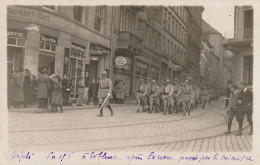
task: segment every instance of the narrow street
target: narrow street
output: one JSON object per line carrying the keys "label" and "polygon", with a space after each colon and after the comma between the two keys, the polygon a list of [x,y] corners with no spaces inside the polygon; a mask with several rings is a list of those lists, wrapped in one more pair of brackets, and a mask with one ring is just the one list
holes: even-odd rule
{"label": "narrow street", "polygon": [[[62,113],[53,113],[41,111],[33,111],[25,112],[25,110],[9,112],[9,150],[57,151],[72,151],[76,152],[85,151],[97,151],[101,150],[131,152],[129,151],[144,152],[153,151],[164,152],[240,152],[252,151],[252,136],[248,136],[249,130],[247,121],[245,121],[244,128],[242,136],[227,135],[223,135],[227,128],[225,121],[225,112],[221,103],[215,103],[207,106],[204,110],[199,108],[192,111],[190,117],[185,117],[180,114],[169,115],[163,116],[162,114],[136,113],[136,105],[132,104],[122,105],[114,105],[115,116],[111,117],[108,109],[104,109],[104,117],[95,117],[98,113],[98,109],[94,108],[67,110]],[[238,131],[238,125],[234,118],[232,132]]]}

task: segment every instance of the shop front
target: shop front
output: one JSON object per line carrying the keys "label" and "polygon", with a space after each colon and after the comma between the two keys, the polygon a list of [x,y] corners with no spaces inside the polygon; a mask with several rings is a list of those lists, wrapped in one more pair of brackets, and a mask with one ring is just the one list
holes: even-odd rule
{"label": "shop front", "polygon": [[24,67],[24,59],[25,45],[27,37],[27,31],[16,29],[14,29],[8,28],[7,31],[8,36],[7,41],[7,68],[8,74],[9,74],[14,71],[23,71]]}

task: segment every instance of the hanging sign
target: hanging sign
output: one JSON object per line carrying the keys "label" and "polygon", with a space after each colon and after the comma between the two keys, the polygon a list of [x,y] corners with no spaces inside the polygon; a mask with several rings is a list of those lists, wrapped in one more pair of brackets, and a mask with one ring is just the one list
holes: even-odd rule
{"label": "hanging sign", "polygon": [[120,56],[116,58],[115,63],[119,66],[123,66],[127,64],[127,61],[125,57]]}

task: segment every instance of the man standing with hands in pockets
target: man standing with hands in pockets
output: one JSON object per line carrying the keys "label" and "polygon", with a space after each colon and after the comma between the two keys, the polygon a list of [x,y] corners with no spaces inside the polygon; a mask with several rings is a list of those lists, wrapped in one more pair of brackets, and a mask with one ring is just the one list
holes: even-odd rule
{"label": "man standing with hands in pockets", "polygon": [[102,79],[101,79],[99,88],[98,93],[99,102],[100,114],[99,113],[98,117],[102,117],[103,115],[103,107],[105,104],[110,111],[111,113],[111,116],[113,116],[113,111],[110,105],[109,100],[110,95],[111,97],[112,91],[112,82],[108,77],[108,73],[107,71],[103,71],[102,74]]}

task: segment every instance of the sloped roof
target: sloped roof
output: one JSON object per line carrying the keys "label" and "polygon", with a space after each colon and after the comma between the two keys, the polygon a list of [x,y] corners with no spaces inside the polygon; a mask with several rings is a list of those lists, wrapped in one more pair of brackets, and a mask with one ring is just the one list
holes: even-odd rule
{"label": "sloped roof", "polygon": [[208,35],[213,34],[218,34],[222,36],[223,38],[222,34],[215,29],[203,19],[202,22],[202,27],[201,25],[202,29],[202,33],[204,33],[202,35],[207,38],[208,38]]}

